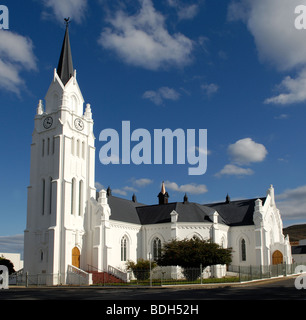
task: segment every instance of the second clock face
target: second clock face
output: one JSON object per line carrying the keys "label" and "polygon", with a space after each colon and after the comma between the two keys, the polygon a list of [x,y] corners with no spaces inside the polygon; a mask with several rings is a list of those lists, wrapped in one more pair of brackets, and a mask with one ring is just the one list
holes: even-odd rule
{"label": "second clock face", "polygon": [[82,131],[84,128],[84,124],[82,120],[78,118],[76,119],[75,119],[74,123],[77,130]]}
{"label": "second clock face", "polygon": [[48,129],[52,126],[53,122],[53,118],[49,116],[45,118],[43,122],[43,125],[45,129]]}

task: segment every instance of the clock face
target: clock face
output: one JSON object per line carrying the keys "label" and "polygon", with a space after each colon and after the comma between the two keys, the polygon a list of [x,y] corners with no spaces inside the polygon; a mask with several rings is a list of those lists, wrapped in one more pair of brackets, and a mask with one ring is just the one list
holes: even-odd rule
{"label": "clock face", "polygon": [[74,123],[77,130],[82,131],[84,128],[84,124],[82,120],[80,119],[75,119]]}
{"label": "clock face", "polygon": [[53,123],[53,118],[50,116],[49,116],[45,118],[43,122],[43,125],[45,129],[47,129],[51,128],[51,127]]}

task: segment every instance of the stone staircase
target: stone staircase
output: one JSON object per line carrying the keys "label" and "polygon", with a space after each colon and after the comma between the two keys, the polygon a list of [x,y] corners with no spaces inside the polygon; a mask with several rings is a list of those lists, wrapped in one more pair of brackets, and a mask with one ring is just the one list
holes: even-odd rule
{"label": "stone staircase", "polygon": [[121,279],[113,275],[106,272],[91,271],[93,284],[108,284],[119,283],[123,283],[125,282]]}
{"label": "stone staircase", "polygon": [[117,268],[113,267],[109,265],[106,272],[105,270],[100,270],[94,266],[88,265],[88,271],[92,276],[92,280],[93,284],[104,284],[121,283],[125,283],[129,282],[129,274]]}

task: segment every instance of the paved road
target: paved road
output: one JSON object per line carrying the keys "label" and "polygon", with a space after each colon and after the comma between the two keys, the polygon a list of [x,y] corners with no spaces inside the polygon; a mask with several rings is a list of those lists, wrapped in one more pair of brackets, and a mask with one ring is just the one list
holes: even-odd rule
{"label": "paved road", "polygon": [[281,278],[277,280],[263,282],[240,286],[229,286],[213,288],[178,287],[164,288],[107,288],[95,287],[87,288],[83,287],[67,288],[62,287],[46,288],[11,288],[7,290],[0,290],[0,300],[98,300],[152,300],[156,301],[171,300],[265,300],[306,300],[306,289],[297,290],[294,285],[294,278],[290,278]]}

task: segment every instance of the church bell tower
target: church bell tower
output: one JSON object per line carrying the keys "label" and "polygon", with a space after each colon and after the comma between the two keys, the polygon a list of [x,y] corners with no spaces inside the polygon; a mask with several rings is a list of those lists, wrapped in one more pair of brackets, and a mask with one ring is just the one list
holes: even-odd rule
{"label": "church bell tower", "polygon": [[96,190],[94,186],[95,150],[91,106],[87,104],[84,113],[84,100],[76,78],[76,72],[73,68],[73,64],[69,36],[69,19],[65,19],[66,23],[66,29],[58,66],[54,71],[53,79],[45,97],[45,103],[40,99],[36,112],[32,137],[31,153],[30,183],[28,190],[27,224],[25,232],[24,269],[29,275],[46,274],[46,280],[49,284],[66,283],[67,270],[69,265],[79,268],[86,268],[85,239],[85,224],[88,207],[88,202],[91,197],[95,198]]}

